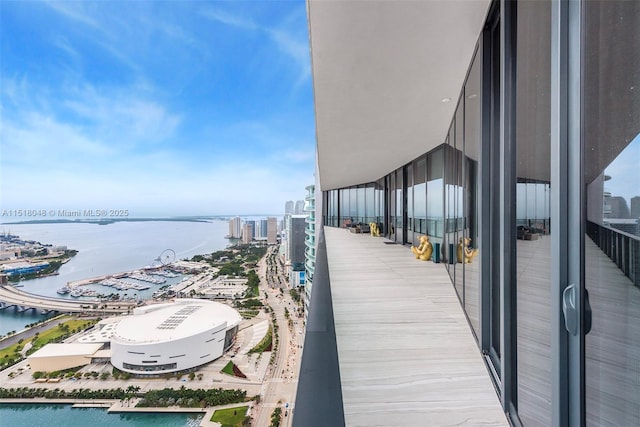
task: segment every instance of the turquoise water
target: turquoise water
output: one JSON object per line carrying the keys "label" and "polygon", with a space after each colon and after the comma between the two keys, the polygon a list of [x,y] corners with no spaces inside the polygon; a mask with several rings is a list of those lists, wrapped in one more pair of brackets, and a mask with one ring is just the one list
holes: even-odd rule
{"label": "turquoise water", "polygon": [[0,426],[5,427],[15,426],[34,427],[107,427],[132,426],[145,427],[149,426],[160,427],[198,427],[202,418],[203,414],[154,414],[150,413],[130,414],[108,414],[106,409],[90,408],[74,408],[70,405],[57,404],[53,405],[13,404],[0,404]]}

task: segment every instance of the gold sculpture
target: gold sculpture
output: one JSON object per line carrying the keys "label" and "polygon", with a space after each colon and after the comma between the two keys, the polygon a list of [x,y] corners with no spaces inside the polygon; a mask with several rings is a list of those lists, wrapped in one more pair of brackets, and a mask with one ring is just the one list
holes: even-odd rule
{"label": "gold sculpture", "polygon": [[433,248],[429,240],[428,236],[425,235],[420,238],[420,244],[418,247],[412,246],[411,249],[417,259],[423,260],[425,261],[430,260],[432,256]]}
{"label": "gold sculpture", "polygon": [[471,239],[467,237],[459,239],[459,243],[457,247],[457,258],[458,262],[471,263],[472,259],[478,254],[479,250],[477,249],[470,249],[469,246]]}
{"label": "gold sculpture", "polygon": [[371,222],[370,224],[369,222],[371,236],[378,237],[380,236],[380,232],[377,223],[373,222]]}

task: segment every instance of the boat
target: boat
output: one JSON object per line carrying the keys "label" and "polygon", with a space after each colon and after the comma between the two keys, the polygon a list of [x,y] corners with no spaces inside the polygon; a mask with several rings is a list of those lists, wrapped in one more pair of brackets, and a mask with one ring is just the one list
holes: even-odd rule
{"label": "boat", "polygon": [[57,290],[57,293],[61,295],[65,295],[70,293],[71,291],[71,289],[67,286],[65,286]]}
{"label": "boat", "polygon": [[71,291],[70,296],[76,298],[81,297],[83,294],[82,290],[78,289],[73,289],[75,290]]}

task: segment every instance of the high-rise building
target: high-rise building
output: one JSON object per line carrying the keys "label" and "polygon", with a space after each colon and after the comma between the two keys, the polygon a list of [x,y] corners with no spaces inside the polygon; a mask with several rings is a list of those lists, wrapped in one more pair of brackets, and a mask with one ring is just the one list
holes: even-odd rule
{"label": "high-rise building", "polygon": [[630,214],[628,205],[624,197],[618,196],[610,196],[609,201],[611,208],[611,218],[626,219],[630,218]]}
{"label": "high-rise building", "polygon": [[245,221],[245,224],[249,224],[251,227],[251,239],[255,239],[256,235],[256,221],[254,220],[249,220]]}
{"label": "high-rise building", "polygon": [[303,200],[299,200],[295,202],[294,214],[299,215],[304,214],[304,207],[305,203]]}
{"label": "high-rise building", "polygon": [[636,196],[631,198],[630,202],[631,208],[631,218],[634,218],[639,219],[640,217],[640,196]]}
{"label": "high-rise building", "polygon": [[259,225],[259,233],[257,233],[258,237],[263,238],[267,238],[267,231],[268,225],[267,227],[268,221],[265,219],[261,219],[263,220],[258,221]]}
{"label": "high-rise building", "polygon": [[315,270],[316,249],[315,228],[316,217],[315,216],[315,185],[310,185],[306,187],[307,193],[305,200],[305,206],[304,210],[307,215],[305,231],[305,280],[304,291],[305,321],[307,318],[313,283],[313,279]]}
{"label": "high-rise building", "polygon": [[[443,1],[363,2],[307,0],[316,121],[318,218],[316,264],[292,425],[317,426],[352,425],[403,425],[634,426],[640,425],[640,330],[640,251],[637,237],[606,225],[606,205],[603,173],[616,160],[616,181],[639,189],[637,150],[640,143],[640,36],[640,1]],[[378,223],[381,237],[368,236],[352,223]]]}
{"label": "high-rise building", "polygon": [[242,222],[240,217],[233,217],[229,222],[229,237],[232,238],[237,238],[237,239],[241,238],[242,234]]}
{"label": "high-rise building", "polygon": [[242,239],[243,243],[248,244],[252,242],[253,238],[253,226],[252,222],[245,222],[243,229]]}
{"label": "high-rise building", "polygon": [[273,244],[277,243],[277,218],[273,217],[269,217],[268,219],[267,217],[267,243],[269,244]]}
{"label": "high-rise building", "polygon": [[294,212],[294,202],[292,201],[287,201],[285,204],[285,214],[293,214]]}
{"label": "high-rise building", "polygon": [[288,250],[288,258],[294,271],[300,271],[304,270],[305,256],[305,241],[306,215],[293,215],[289,217],[287,230],[286,231]]}

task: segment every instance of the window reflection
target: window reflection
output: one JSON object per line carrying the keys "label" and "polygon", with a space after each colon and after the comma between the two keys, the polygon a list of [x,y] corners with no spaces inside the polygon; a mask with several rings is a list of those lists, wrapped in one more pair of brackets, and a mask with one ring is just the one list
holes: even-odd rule
{"label": "window reflection", "polygon": [[413,202],[414,226],[414,245],[421,234],[422,235],[427,234],[426,219],[426,175],[426,157],[422,157],[416,161],[414,169]]}
{"label": "window reflection", "polygon": [[516,200],[517,198],[516,211],[517,239],[524,239],[526,234],[535,234],[544,235],[550,233],[550,184],[542,182],[527,182],[522,177],[516,185]]}
{"label": "window reflection", "polygon": [[550,222],[551,170],[550,132],[551,102],[549,94],[551,90],[550,72],[551,62],[551,8],[549,2],[519,2],[517,17],[517,49],[516,120],[516,225],[516,238],[517,376],[517,397],[518,415],[524,427],[552,425],[551,306],[551,240],[552,226]]}
{"label": "window reflection", "polygon": [[640,281],[638,277],[640,268],[640,238],[638,232],[638,207],[640,192],[640,86],[640,39],[638,31],[640,27],[640,2],[585,2],[584,51],[588,52],[583,63],[584,155],[584,180],[587,187],[587,237],[584,244],[585,287],[589,294],[592,317],[592,328],[585,338],[586,425],[590,426],[611,425],[621,426],[640,425],[640,307]]}
{"label": "window reflection", "polygon": [[443,148],[441,147],[430,153],[427,158],[427,231],[435,250],[436,244],[441,245],[444,232],[444,220],[443,216],[444,212],[443,173]]}
{"label": "window reflection", "polygon": [[[479,229],[478,225],[480,209],[480,201],[478,197],[479,186],[478,173],[479,157],[481,142],[481,112],[480,101],[482,50],[479,46],[475,55],[464,90],[464,157],[465,161],[464,180],[464,198],[463,202],[465,219],[465,237],[471,238],[470,245],[475,248],[479,248]],[[479,300],[480,290],[480,269],[483,253],[477,252],[475,260],[471,263],[464,265],[464,305],[467,315],[476,335],[480,336],[480,324],[479,320],[480,314]]]}

